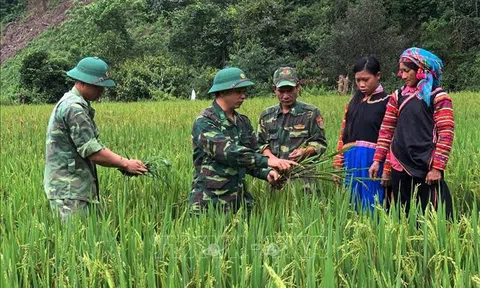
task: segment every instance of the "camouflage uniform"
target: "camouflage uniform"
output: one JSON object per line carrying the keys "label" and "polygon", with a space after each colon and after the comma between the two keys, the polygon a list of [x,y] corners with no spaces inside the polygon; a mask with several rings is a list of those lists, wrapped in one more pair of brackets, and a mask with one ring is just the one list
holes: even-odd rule
{"label": "camouflage uniform", "polygon": [[96,203],[98,198],[98,183],[95,165],[87,157],[99,151],[105,147],[98,138],[99,134],[97,127],[93,119],[95,112],[88,101],[83,99],[77,89],[73,88],[60,99],[51,114],[47,130],[46,141],[46,162],[44,178],[44,188],[53,210],[58,209],[63,218],[79,209],[84,209],[92,203]]}
{"label": "camouflage uniform", "polygon": [[[268,108],[261,113],[258,128],[258,132],[257,137],[261,152],[268,148],[277,157],[283,159],[288,159],[289,154],[298,148],[314,147],[316,154],[323,154],[327,146],[324,129],[324,122],[319,110],[315,106],[296,101],[296,104],[292,107],[288,113],[284,114],[280,105],[276,105]],[[305,183],[306,192],[308,192],[310,184],[308,180]]]}
{"label": "camouflage uniform", "polygon": [[195,167],[195,171],[190,198],[191,212],[196,214],[211,203],[215,209],[227,212],[231,211],[235,213],[244,201],[248,210],[252,207],[253,199],[252,195],[248,193],[245,184],[245,177],[247,173],[255,177],[266,180],[271,168],[267,168],[268,158],[256,152],[258,145],[250,120],[245,116],[235,112],[235,121],[230,120],[215,100],[212,106],[202,111],[194,122],[192,135],[193,145],[193,163]]}

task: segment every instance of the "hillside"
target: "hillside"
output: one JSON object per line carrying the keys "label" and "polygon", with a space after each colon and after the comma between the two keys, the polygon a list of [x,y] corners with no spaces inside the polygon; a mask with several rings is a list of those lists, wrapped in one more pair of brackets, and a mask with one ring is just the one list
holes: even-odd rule
{"label": "hillside", "polygon": [[480,21],[477,1],[467,0],[460,4],[455,1],[435,1],[391,0],[379,6],[376,0],[346,1],[322,0],[245,0],[241,1],[193,0],[172,1],[160,0],[84,0],[82,5],[72,6],[73,1],[59,1],[44,13],[27,12],[25,17],[5,26],[1,47],[2,89],[0,99],[2,103],[27,102],[54,102],[70,84],[64,76],[64,71],[86,56],[96,55],[104,59],[111,65],[113,75],[119,84],[117,89],[107,91],[105,98],[118,101],[157,100],[176,98],[188,98],[192,88],[203,98],[216,70],[228,65],[241,67],[257,84],[252,94],[269,94],[272,71],[282,65],[296,66],[305,86],[334,90],[340,74],[353,76],[351,70],[357,58],[367,55],[375,55],[382,63],[383,85],[392,90],[401,83],[396,76],[398,56],[407,47],[418,46],[431,50],[445,61],[443,86],[449,90],[480,90],[480,42]]}
{"label": "hillside", "polygon": [[[24,14],[28,15],[24,18],[15,20],[6,24],[3,28],[0,46],[0,64],[10,57],[14,56],[17,51],[23,49],[29,42],[34,40],[42,33],[48,29],[61,24],[68,16],[68,10],[73,6],[73,1],[66,1],[51,9],[44,11],[42,5],[31,5]],[[94,0],[83,0],[79,3],[87,4]]]}

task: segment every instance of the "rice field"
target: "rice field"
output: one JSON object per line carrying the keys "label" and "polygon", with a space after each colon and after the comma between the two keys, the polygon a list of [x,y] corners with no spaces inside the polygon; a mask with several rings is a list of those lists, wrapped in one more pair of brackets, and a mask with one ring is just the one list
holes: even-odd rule
{"label": "rice field", "polygon": [[[187,213],[188,199],[193,172],[190,131],[195,117],[210,101],[145,102],[141,103],[94,103],[101,141],[115,152],[135,158],[161,156],[170,160],[172,169],[161,178],[124,177],[115,169],[99,168],[101,203],[101,212],[84,218],[79,217],[63,225],[53,217],[43,190],[43,174],[46,125],[53,106],[1,106],[0,231],[0,287],[454,287],[480,287],[480,145],[480,128],[480,104],[477,93],[459,93],[453,95],[456,120],[455,144],[445,176],[453,195],[455,211],[454,221],[446,221],[443,212],[418,215],[416,209],[410,209],[410,217],[390,215],[378,204],[373,215],[357,213],[349,202],[348,193],[329,183],[322,183],[320,195],[305,195],[299,185],[290,185],[280,191],[270,191],[264,181],[248,178],[249,187],[256,199],[255,209],[248,219],[243,211],[234,216],[213,214],[192,217]],[[347,97],[325,96],[302,96],[300,100],[317,105],[324,116],[329,149],[333,153]],[[248,99],[239,111],[247,115],[255,124],[262,109],[276,103],[274,97]]]}

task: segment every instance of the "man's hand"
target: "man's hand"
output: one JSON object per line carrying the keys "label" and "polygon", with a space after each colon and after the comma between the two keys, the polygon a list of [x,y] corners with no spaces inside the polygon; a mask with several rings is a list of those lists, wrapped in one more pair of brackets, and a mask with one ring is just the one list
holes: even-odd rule
{"label": "man's hand", "polygon": [[147,167],[139,160],[133,159],[126,159],[108,149],[109,148],[105,148],[89,156],[88,155],[88,159],[96,164],[106,167],[115,167],[128,173],[134,175],[140,175],[148,171]]}
{"label": "man's hand", "polygon": [[369,169],[369,177],[373,179],[376,178],[377,178],[380,165],[380,163],[378,161],[374,161]]}
{"label": "man's hand", "polygon": [[124,159],[125,163],[123,168],[122,169],[127,172],[134,175],[140,175],[146,173],[148,170],[144,163],[142,161],[135,159]]}
{"label": "man's hand", "polygon": [[276,170],[272,169],[269,173],[267,177],[267,182],[268,180],[269,184],[273,185],[281,176]]}
{"label": "man's hand", "polygon": [[302,148],[297,148],[299,149],[296,149],[292,152],[288,156],[290,160],[296,160],[300,159],[304,156],[306,149]]}
{"label": "man's hand", "polygon": [[285,183],[286,182],[281,180],[281,176],[276,170],[272,169],[269,173],[267,177],[267,179],[272,188],[279,190],[282,188]]}
{"label": "man's hand", "polygon": [[306,158],[315,154],[316,152],[314,151],[316,150],[311,147],[307,147],[309,148],[300,148],[296,149],[292,152],[288,156],[290,160],[292,160],[297,161],[301,159]]}
{"label": "man's hand", "polygon": [[297,165],[299,165],[295,162],[290,160],[280,159],[276,157],[269,157],[268,160],[268,166],[275,169],[282,171],[286,171],[290,169],[292,166]]}
{"label": "man's hand", "polygon": [[428,173],[425,180],[426,184],[431,185],[437,182],[442,179],[441,171],[437,169],[433,168],[428,172]]}

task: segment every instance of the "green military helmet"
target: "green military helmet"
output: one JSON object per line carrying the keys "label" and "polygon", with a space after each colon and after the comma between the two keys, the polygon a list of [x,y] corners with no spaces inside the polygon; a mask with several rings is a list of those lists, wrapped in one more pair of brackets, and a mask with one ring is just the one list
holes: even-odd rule
{"label": "green military helmet", "polygon": [[273,81],[275,87],[279,88],[285,86],[290,86],[294,87],[298,84],[299,80],[296,72],[294,68],[290,67],[281,67],[274,72]]}
{"label": "green military helmet", "polygon": [[68,76],[76,80],[89,84],[97,86],[106,87],[113,87],[117,84],[110,78],[108,71],[109,65],[101,59],[97,57],[86,57],[79,61],[76,67],[66,73]]}
{"label": "green military helmet", "polygon": [[228,67],[230,68],[225,68],[221,70],[216,74],[214,79],[213,84],[208,93],[212,93],[231,89],[245,87],[254,85],[254,83],[247,78],[245,74],[241,69],[234,67]]}

